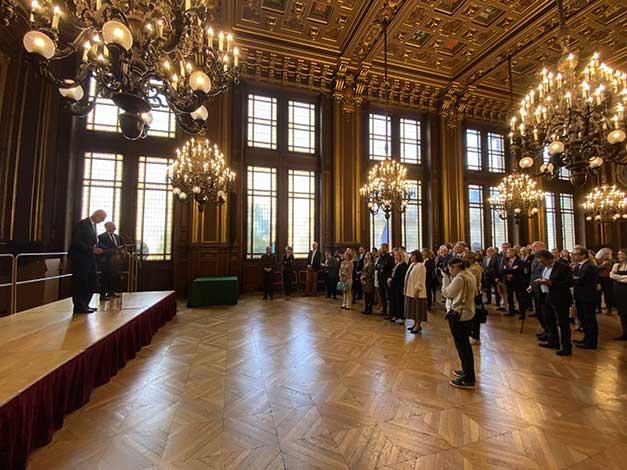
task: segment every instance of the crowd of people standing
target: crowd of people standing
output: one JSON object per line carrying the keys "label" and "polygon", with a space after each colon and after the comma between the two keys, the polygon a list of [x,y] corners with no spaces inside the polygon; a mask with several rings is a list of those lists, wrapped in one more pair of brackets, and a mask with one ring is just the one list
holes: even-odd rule
{"label": "crowd of people standing", "polygon": [[[420,334],[429,312],[434,311],[439,291],[445,306],[446,316],[463,368],[452,372],[456,377],[450,384],[463,388],[473,388],[475,381],[472,346],[480,344],[480,329],[487,317],[485,305],[492,304],[505,316],[521,318],[536,317],[539,323],[537,335],[539,347],[555,349],[558,356],[572,355],[572,344],[583,349],[597,349],[599,335],[597,317],[604,310],[608,315],[617,309],[623,332],[614,340],[627,342],[627,258],[624,250],[617,251],[615,260],[611,249],[605,247],[594,253],[579,245],[572,250],[547,250],[543,242],[537,241],[527,246],[515,246],[505,243],[499,249],[495,247],[472,251],[464,241],[453,244],[443,244],[435,253],[428,249],[407,252],[404,247],[391,248],[385,243],[379,247],[337,250],[326,249],[321,254],[318,243],[314,243],[307,257],[305,296],[317,296],[319,274],[323,272],[326,297],[332,299],[341,296],[341,308],[349,310],[358,302],[362,302],[364,315],[380,314],[385,319],[400,325],[405,325],[411,334]],[[292,295],[295,264],[292,249],[287,246],[280,262],[283,291],[287,300]],[[264,298],[273,298],[271,273],[279,263],[269,247],[261,262],[264,273]],[[572,340],[571,329],[574,322],[576,331],[583,334],[581,338]]]}

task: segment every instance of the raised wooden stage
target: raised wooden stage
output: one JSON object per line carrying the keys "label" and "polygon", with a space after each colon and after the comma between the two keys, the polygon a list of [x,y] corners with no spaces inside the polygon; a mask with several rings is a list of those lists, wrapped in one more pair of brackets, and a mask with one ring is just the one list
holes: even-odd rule
{"label": "raised wooden stage", "polygon": [[24,468],[29,454],[33,449],[49,442],[53,432],[62,426],[64,415],[78,408],[87,402],[93,388],[106,383],[143,346],[149,344],[153,334],[176,314],[176,303],[173,291],[126,293],[119,298],[98,305],[99,311],[89,315],[72,315],[72,299],[66,299],[0,319],[0,469]]}

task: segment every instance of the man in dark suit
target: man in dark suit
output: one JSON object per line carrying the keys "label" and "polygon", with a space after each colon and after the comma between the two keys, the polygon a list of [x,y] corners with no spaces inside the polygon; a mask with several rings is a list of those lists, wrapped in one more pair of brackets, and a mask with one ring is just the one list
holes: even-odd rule
{"label": "man in dark suit", "polygon": [[96,226],[107,218],[104,210],[96,210],[91,216],[76,223],[73,228],[72,233],[72,238],[68,255],[70,261],[72,266],[73,275],[72,282],[72,295],[75,314],[92,313],[97,309],[88,307],[93,293],[96,289],[97,283],[96,255],[101,255],[104,251],[97,246],[97,231]]}
{"label": "man in dark suit", "polygon": [[486,254],[481,262],[483,270],[483,285],[486,297],[486,303],[490,304],[492,300],[492,294],[494,290],[496,305],[500,306],[501,298],[496,286],[495,276],[498,267],[499,257],[497,256],[496,249],[490,246],[486,251]]}
{"label": "man in dark suit", "polygon": [[590,263],[588,250],[581,247],[576,247],[573,253],[573,260],[577,263],[574,269],[573,275],[574,283],[574,298],[578,317],[584,332],[584,336],[582,340],[574,340],[575,346],[586,349],[597,349],[598,335],[598,325],[595,310],[595,301],[597,293],[596,288],[598,281],[598,267]]}
{"label": "man in dark suit", "polygon": [[116,225],[112,222],[108,222],[104,224],[106,231],[98,236],[98,247],[102,249],[103,253],[99,256],[99,260],[101,272],[101,300],[107,300],[111,297],[118,297],[117,293],[119,281],[119,276],[118,267],[116,263],[115,256],[119,254],[122,246],[121,237],[115,233],[116,229]]}
{"label": "man in dark suit", "polygon": [[558,262],[551,252],[543,250],[535,254],[543,266],[542,276],[534,282],[540,287],[540,291],[544,301],[547,341],[539,344],[540,347],[558,349],[556,354],[560,356],[568,356],[572,354],[571,334],[569,316],[569,312],[572,301],[570,289],[573,283],[572,273],[569,266]]}
{"label": "man in dark suit", "polygon": [[362,299],[363,293],[361,281],[361,276],[363,269],[365,257],[366,249],[364,246],[359,246],[359,253],[357,258],[354,262],[355,266],[353,273],[353,282],[352,286],[353,294],[353,301]]}
{"label": "man in dark suit", "polygon": [[517,300],[520,314],[522,319],[526,310],[525,284],[524,267],[523,263],[517,254],[515,249],[510,247],[506,253],[506,260],[501,272],[501,279],[507,289],[507,294],[508,312],[506,316],[515,316],[514,294]]}
{"label": "man in dark suit", "polygon": [[274,270],[276,266],[277,262],[276,255],[273,254],[271,246],[268,246],[262,256],[260,261],[262,270],[262,274],[264,290],[264,295],[263,300],[267,300],[268,298],[273,299],[273,280]]}
{"label": "man in dark suit", "polygon": [[318,280],[318,275],[321,264],[321,255],[318,242],[313,242],[311,250],[308,255],[306,277],[305,296],[317,296]]}
{"label": "man in dark suit", "polygon": [[380,250],[380,255],[375,266],[379,289],[379,295],[382,308],[381,313],[385,316],[387,316],[388,309],[389,291],[388,281],[391,277],[395,262],[389,251],[389,244],[383,243]]}

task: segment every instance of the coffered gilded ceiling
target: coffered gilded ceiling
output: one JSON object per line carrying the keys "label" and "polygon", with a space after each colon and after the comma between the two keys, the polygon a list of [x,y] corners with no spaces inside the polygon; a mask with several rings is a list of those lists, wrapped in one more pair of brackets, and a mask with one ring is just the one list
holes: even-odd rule
{"label": "coffered gilded ceiling", "polygon": [[[389,38],[390,70],[395,101],[423,107],[453,92],[469,103],[507,102],[507,56],[513,55],[515,92],[522,93],[533,80],[542,63],[553,63],[559,55],[557,12],[554,0],[234,0],[209,0],[216,4],[216,8],[236,33],[244,55],[244,73],[259,78],[326,91],[342,91],[348,87],[374,99],[381,97],[383,57],[382,20],[386,14],[390,17]],[[567,20],[574,46],[580,48],[584,56],[592,51],[591,44],[607,58],[614,58],[612,65],[624,68],[627,64],[627,3],[623,0],[564,0]]]}

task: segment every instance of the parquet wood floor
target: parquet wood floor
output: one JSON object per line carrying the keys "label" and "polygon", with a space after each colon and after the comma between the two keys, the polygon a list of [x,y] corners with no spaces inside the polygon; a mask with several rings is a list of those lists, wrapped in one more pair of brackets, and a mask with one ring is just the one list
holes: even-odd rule
{"label": "parquet wood floor", "polygon": [[554,469],[594,470],[627,468],[627,344],[609,340],[618,334],[617,316],[600,315],[601,347],[598,351],[575,350],[573,357],[559,358],[552,351],[538,348],[534,337],[535,319],[528,319],[525,334],[518,334],[519,321],[492,313],[482,331],[482,345],[474,346],[479,385],[475,391],[456,390],[448,385],[451,370],[458,367],[457,356],[441,309],[431,316],[422,335],[415,336],[377,316],[365,317],[356,310],[342,311],[337,301],[307,298],[266,302],[255,296],[245,296],[238,306],[188,310],[183,309],[110,383],[95,390],[89,404],[66,418],[65,426],[55,434],[52,443],[32,454],[29,469],[134,469],[194,470],[199,469],[385,469],[389,470]]}

